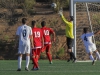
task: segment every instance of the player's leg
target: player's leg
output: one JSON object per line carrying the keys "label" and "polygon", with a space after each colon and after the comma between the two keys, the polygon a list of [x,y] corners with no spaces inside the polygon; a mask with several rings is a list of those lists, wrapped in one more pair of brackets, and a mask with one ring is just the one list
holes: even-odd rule
{"label": "player's leg", "polygon": [[93,55],[92,54],[93,50],[92,52],[92,47],[93,46],[89,45],[84,46],[86,47],[86,51],[88,54],[91,61],[92,59],[92,65],[95,65],[95,61]]}
{"label": "player's leg", "polygon": [[100,55],[98,51],[96,49],[96,45],[94,43],[91,47],[93,52],[94,51],[96,54],[96,59],[97,57],[100,61]]}
{"label": "player's leg", "polygon": [[26,53],[26,65],[25,70],[28,71],[29,71],[28,66],[29,66],[30,58],[30,54],[28,53]]}
{"label": "player's leg", "polygon": [[24,46],[24,52],[26,55],[26,63],[25,70],[28,71],[29,71],[28,66],[29,66],[30,58],[30,44],[29,46],[28,44]]}
{"label": "player's leg", "polygon": [[92,60],[92,65],[95,65],[95,61],[93,56],[91,51],[89,54],[90,60]]}
{"label": "player's leg", "polygon": [[39,59],[40,58],[41,48],[38,48],[37,51],[37,63]]}
{"label": "player's leg", "polygon": [[47,57],[49,60],[50,64],[52,64],[52,57],[50,53],[51,44],[47,44],[46,47],[46,53]]}
{"label": "player's leg", "polygon": [[[70,59],[68,59],[68,61],[72,60],[74,61],[72,62],[76,62],[76,59],[74,54],[71,49],[68,49],[68,51],[70,54]],[[73,59],[74,59],[75,60],[73,60]]]}
{"label": "player's leg", "polygon": [[36,59],[37,53],[37,49],[32,49],[32,60],[34,65],[33,66],[32,70],[36,70],[34,69],[38,68],[37,57]]}
{"label": "player's leg", "polygon": [[21,66],[22,58],[22,54],[23,50],[22,45],[19,45],[18,52],[18,67],[17,71],[21,71]]}
{"label": "player's leg", "polygon": [[100,55],[98,51],[96,50],[95,49],[96,57],[97,58],[100,60]]}
{"label": "player's leg", "polygon": [[22,58],[22,54],[18,54],[18,70],[16,71],[21,71],[21,66]]}
{"label": "player's leg", "polygon": [[[68,38],[67,36],[67,40],[68,52],[70,54],[70,58],[68,59],[68,63],[71,59],[72,60],[74,61],[72,62],[76,62],[76,58],[73,52],[72,51],[72,50],[74,39]],[[73,60],[73,59],[74,59],[75,60]]]}
{"label": "player's leg", "polygon": [[46,47],[45,44],[43,48],[42,46],[41,52],[44,52],[46,49]]}

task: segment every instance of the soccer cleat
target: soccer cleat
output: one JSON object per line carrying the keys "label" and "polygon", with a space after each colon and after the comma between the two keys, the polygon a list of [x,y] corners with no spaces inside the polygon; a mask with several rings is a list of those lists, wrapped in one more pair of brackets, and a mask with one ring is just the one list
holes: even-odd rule
{"label": "soccer cleat", "polygon": [[75,58],[72,63],[76,63],[77,60]]}
{"label": "soccer cleat", "polygon": [[30,70],[35,71],[39,70],[39,68],[33,68]]}
{"label": "soccer cleat", "polygon": [[17,71],[21,71],[21,69],[17,69]]}
{"label": "soccer cleat", "polygon": [[99,59],[96,57],[95,61],[97,61]]}
{"label": "soccer cleat", "polygon": [[70,62],[70,59],[68,59],[67,62]]}
{"label": "soccer cleat", "polygon": [[25,69],[26,71],[30,71],[29,70],[26,66]]}
{"label": "soccer cleat", "polygon": [[92,65],[95,65],[95,61],[93,59]]}
{"label": "soccer cleat", "polygon": [[53,64],[52,60],[50,63],[51,64]]}

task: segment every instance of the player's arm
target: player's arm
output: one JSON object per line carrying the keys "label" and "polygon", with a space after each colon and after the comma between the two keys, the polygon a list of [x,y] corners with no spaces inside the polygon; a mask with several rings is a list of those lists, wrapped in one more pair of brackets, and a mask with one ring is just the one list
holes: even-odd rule
{"label": "player's arm", "polygon": [[100,31],[98,31],[93,34],[95,35],[100,34]]}
{"label": "player's arm", "polygon": [[18,30],[17,28],[15,39],[16,39],[15,42],[15,47],[18,47],[18,43],[20,35],[19,37],[20,30],[18,26]]}
{"label": "player's arm", "polygon": [[44,47],[44,39],[42,35],[42,47]]}
{"label": "player's arm", "polygon": [[31,27],[30,28],[30,35],[29,36],[31,44],[31,47],[34,48],[33,40],[34,42],[33,38],[33,35]]}
{"label": "player's arm", "polygon": [[70,25],[70,21],[69,23],[67,20],[63,15],[62,13],[61,17],[64,22],[66,25]]}
{"label": "player's arm", "polygon": [[34,47],[33,40],[33,35],[30,35],[30,40],[32,49]]}
{"label": "player's arm", "polygon": [[55,43],[55,32],[53,32],[53,40]]}
{"label": "player's arm", "polygon": [[52,40],[50,40],[54,42],[55,41],[55,37],[56,35],[54,31],[50,28],[51,30],[52,36]]}
{"label": "player's arm", "polygon": [[16,35],[15,37],[15,41],[14,48],[18,48],[18,43],[19,45],[18,41],[19,43],[19,35]]}

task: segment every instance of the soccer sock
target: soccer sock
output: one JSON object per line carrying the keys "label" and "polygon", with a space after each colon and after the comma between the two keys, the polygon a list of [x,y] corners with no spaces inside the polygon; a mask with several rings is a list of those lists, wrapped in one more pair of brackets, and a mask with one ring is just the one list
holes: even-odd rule
{"label": "soccer sock", "polygon": [[40,47],[37,51],[38,59],[39,61],[41,50],[41,49]]}
{"label": "soccer sock", "polygon": [[46,53],[46,54],[50,62],[52,61],[52,60],[51,56],[49,52]]}
{"label": "soccer sock", "polygon": [[90,55],[90,59],[94,61],[94,59],[93,55]]}
{"label": "soccer sock", "polygon": [[26,66],[28,69],[30,58],[30,56],[26,56]]}
{"label": "soccer sock", "polygon": [[97,59],[98,57],[99,59],[100,61],[100,56],[99,52],[96,52]]}
{"label": "soccer sock", "polygon": [[33,68],[39,67],[38,66],[37,59],[36,58],[32,58],[32,60],[34,64]]}
{"label": "soccer sock", "polygon": [[18,58],[18,68],[21,69],[21,67],[22,57],[20,55]]}
{"label": "soccer sock", "polygon": [[70,60],[74,59],[72,57],[72,53],[68,53],[70,54]]}
{"label": "soccer sock", "polygon": [[38,62],[39,58],[38,54],[35,59],[36,62]]}
{"label": "soccer sock", "polygon": [[71,53],[71,57],[75,59],[73,60],[76,60],[75,56],[73,52],[69,52]]}

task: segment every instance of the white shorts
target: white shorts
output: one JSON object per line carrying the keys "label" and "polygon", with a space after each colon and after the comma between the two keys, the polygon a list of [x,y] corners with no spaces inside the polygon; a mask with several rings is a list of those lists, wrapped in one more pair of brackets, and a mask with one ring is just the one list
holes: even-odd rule
{"label": "white shorts", "polygon": [[86,46],[86,52],[89,53],[95,51],[97,49],[95,44],[91,44],[91,45]]}
{"label": "white shorts", "polygon": [[26,54],[26,53],[30,54],[30,45],[24,45],[26,46],[20,45],[19,44],[18,54]]}

